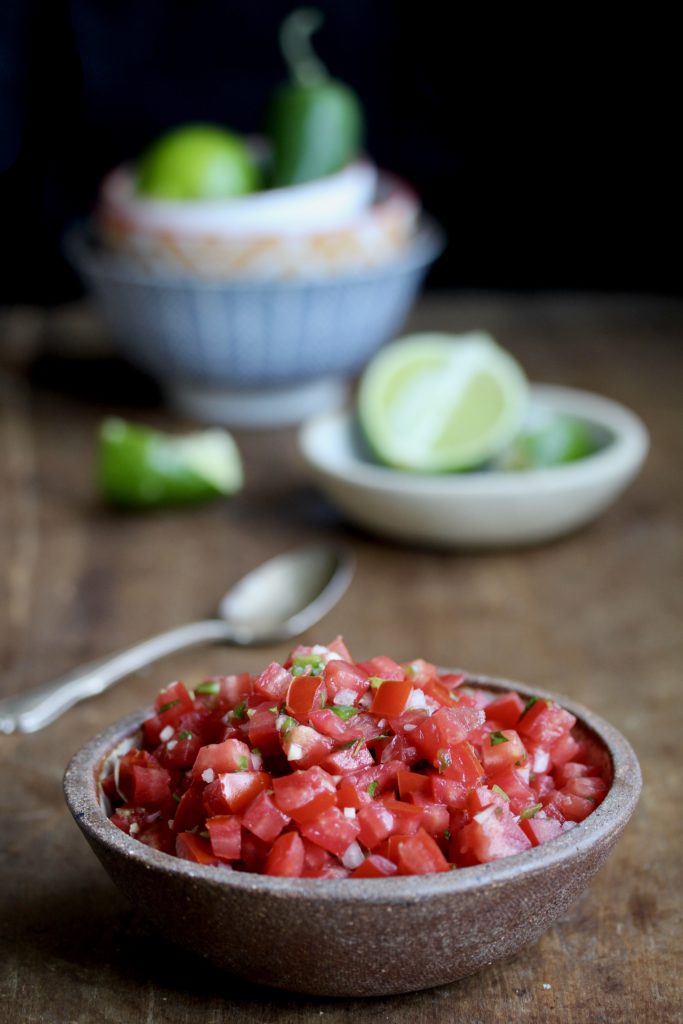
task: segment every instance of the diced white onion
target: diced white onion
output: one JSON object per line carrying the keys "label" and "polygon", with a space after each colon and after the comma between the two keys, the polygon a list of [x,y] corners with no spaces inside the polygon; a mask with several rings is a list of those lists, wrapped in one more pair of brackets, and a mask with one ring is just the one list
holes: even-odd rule
{"label": "diced white onion", "polygon": [[425,709],[427,706],[427,702],[425,694],[421,689],[414,687],[412,688],[406,707],[408,709]]}
{"label": "diced white onion", "polygon": [[134,835],[138,833],[140,827],[138,823],[134,822],[130,825],[129,832],[130,835]]}
{"label": "diced white onion", "polygon": [[380,731],[384,731],[385,727],[387,726],[387,722],[386,719],[380,719],[377,723],[377,727]]}
{"label": "diced white onion", "polygon": [[168,741],[167,746],[167,750],[170,751],[174,749],[177,745],[177,740],[173,739]]}
{"label": "diced white onion", "polygon": [[360,846],[357,841],[354,840],[340,858],[343,865],[348,869],[352,870],[358,867],[364,860],[364,855]]}
{"label": "diced white onion", "polygon": [[253,770],[259,770],[262,768],[263,760],[261,754],[256,752],[252,751],[251,755],[252,765]]}
{"label": "diced white onion", "polygon": [[172,830],[174,825],[173,819],[168,819],[167,824],[169,829]]}
{"label": "diced white onion", "polygon": [[159,737],[162,742],[167,742],[172,738],[174,734],[174,730],[172,726],[168,725],[160,731]]}
{"label": "diced white onion", "polygon": [[534,773],[543,773],[547,772],[550,761],[549,753],[545,750],[540,748],[534,752],[533,769]]}
{"label": "diced white onion", "polygon": [[297,760],[301,758],[303,754],[303,750],[301,745],[296,743],[291,743],[288,750],[287,755],[287,759],[290,761]]}
{"label": "diced white onion", "polygon": [[281,730],[288,716],[281,714],[276,717],[275,724],[276,728],[279,732]]}
{"label": "diced white onion", "polygon": [[344,817],[351,819],[356,819],[356,809],[352,807],[344,807],[343,810]]}
{"label": "diced white onion", "polygon": [[213,782],[215,778],[215,774],[213,768],[207,768],[202,774],[201,778],[204,782],[209,783]]}
{"label": "diced white onion", "polygon": [[314,645],[311,649],[311,653],[318,655],[324,662],[326,664],[332,661],[343,660],[339,654],[328,649],[328,648],[321,645]]}
{"label": "diced white onion", "polygon": [[351,689],[342,689],[337,692],[333,699],[333,704],[336,706],[346,706],[353,705],[357,697],[356,691]]}
{"label": "diced white onion", "polygon": [[416,727],[416,723],[406,723],[403,727],[404,731],[407,732],[413,731]]}
{"label": "diced white onion", "polygon": [[364,708],[368,708],[372,703],[373,699],[372,692],[368,689],[363,695],[358,702],[359,705]]}

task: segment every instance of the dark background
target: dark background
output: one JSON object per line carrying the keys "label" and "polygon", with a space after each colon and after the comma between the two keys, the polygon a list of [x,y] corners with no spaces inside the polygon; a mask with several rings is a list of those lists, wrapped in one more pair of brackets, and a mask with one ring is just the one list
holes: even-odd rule
{"label": "dark background", "polygon": [[[326,19],[316,46],[333,73],[356,87],[367,109],[367,148],[376,161],[413,181],[429,210],[446,226],[451,244],[431,276],[431,285],[525,289],[563,288],[680,292],[679,219],[680,166],[673,159],[679,147],[677,36],[672,25],[640,13],[600,22],[589,9],[507,6],[503,15],[492,4],[475,15],[465,6],[444,1],[320,0]],[[0,196],[6,267],[1,278],[0,301],[55,303],[78,295],[78,283],[60,257],[60,237],[66,223],[90,209],[100,177],[114,164],[133,156],[162,129],[185,119],[217,120],[246,133],[260,128],[271,89],[284,73],[276,42],[279,20],[296,5],[289,0],[71,0],[5,0],[0,13]]]}

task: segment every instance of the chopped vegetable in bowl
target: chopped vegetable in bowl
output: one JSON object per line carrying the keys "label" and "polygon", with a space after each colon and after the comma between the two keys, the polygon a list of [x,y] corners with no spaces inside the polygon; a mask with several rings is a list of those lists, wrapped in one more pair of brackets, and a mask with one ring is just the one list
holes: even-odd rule
{"label": "chopped vegetable in bowl", "polygon": [[102,785],[114,825],[149,846],[187,860],[228,869],[291,877],[360,878],[433,873],[493,861],[548,842],[587,817],[606,795],[612,775],[603,751],[588,734],[577,730],[575,717],[556,703],[539,697],[525,700],[513,691],[498,694],[467,684],[462,674],[443,672],[422,659],[400,665],[385,655],[355,664],[341,638],[327,646],[297,647],[283,665],[272,663],[257,677],[246,673],[208,679],[191,691],[177,681],[161,692],[134,745],[107,762]]}

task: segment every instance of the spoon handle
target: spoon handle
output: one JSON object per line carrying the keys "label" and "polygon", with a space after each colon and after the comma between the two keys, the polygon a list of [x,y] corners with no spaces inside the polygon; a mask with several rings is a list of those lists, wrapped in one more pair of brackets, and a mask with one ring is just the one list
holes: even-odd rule
{"label": "spoon handle", "polygon": [[58,718],[67,710],[85,698],[102,693],[128,674],[140,669],[164,656],[194,645],[209,641],[231,641],[235,636],[225,621],[217,619],[187,624],[157,635],[112,655],[89,663],[28,691],[0,700],[0,733],[10,734],[16,731],[27,733],[38,731]]}

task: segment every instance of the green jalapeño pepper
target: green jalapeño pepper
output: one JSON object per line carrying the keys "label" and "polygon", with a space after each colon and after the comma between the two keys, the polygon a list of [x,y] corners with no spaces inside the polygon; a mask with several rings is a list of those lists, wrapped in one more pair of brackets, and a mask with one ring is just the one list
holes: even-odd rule
{"label": "green jalape\u00f1o pepper", "polygon": [[294,11],[283,22],[280,32],[280,46],[290,73],[290,80],[279,86],[274,94],[269,113],[269,133],[273,149],[272,186],[279,187],[302,183],[334,173],[346,165],[359,151],[363,129],[363,113],[358,97],[347,85],[330,77],[326,69],[313,52],[310,37],[320,24],[323,16],[316,9],[302,8]]}

